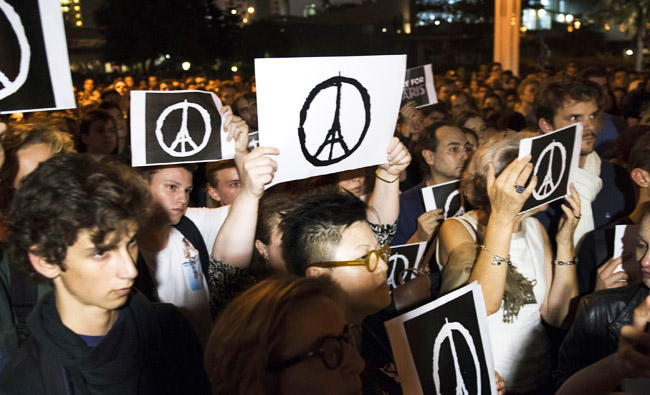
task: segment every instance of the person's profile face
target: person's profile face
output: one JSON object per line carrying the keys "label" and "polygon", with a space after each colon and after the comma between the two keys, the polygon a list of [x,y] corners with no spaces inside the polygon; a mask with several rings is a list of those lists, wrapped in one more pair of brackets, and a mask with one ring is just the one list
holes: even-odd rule
{"label": "person's profile face", "polygon": [[487,140],[488,137],[487,132],[487,127],[482,117],[474,117],[467,120],[463,126],[475,132],[481,141]]}
{"label": "person's profile face", "polygon": [[465,167],[468,158],[468,154],[465,148],[467,141],[464,133],[458,127],[450,126],[442,126],[436,130],[438,141],[438,145],[433,159],[433,163],[428,163],[432,168],[432,172],[436,174],[439,178],[447,181],[451,181],[460,178]]}
{"label": "person's profile face", "polygon": [[[340,366],[333,369],[328,368],[320,357],[316,355],[291,366],[279,372],[280,389],[279,393],[286,395],[300,395],[304,394],[319,395],[361,394],[362,386],[360,375],[365,365],[360,356],[353,346],[346,341],[342,339],[342,357]],[[346,324],[344,308],[331,299],[323,296],[316,296],[306,299],[288,314],[279,345],[277,355],[273,356],[274,360],[284,361],[315,350],[327,336],[339,336],[343,334]]]}
{"label": "person's profile face", "polygon": [[643,219],[640,225],[639,230],[636,251],[636,257],[641,267],[644,284],[650,288],[650,247],[649,249],[650,241],[650,214],[646,214]]}
{"label": "person's profile face", "polygon": [[257,105],[255,100],[249,100],[241,96],[236,102],[238,110],[239,115],[248,125],[252,130],[257,130],[258,128]]}
{"label": "person's profile face", "polygon": [[581,149],[581,155],[587,155],[594,151],[595,141],[600,129],[600,113],[598,105],[595,100],[581,102],[569,101],[565,101],[561,107],[556,112],[553,118],[553,129],[557,130],[575,123],[581,122],[583,126]]}
{"label": "person's profile face", "polygon": [[128,87],[126,83],[122,81],[119,81],[115,83],[114,87],[120,96],[122,96],[128,93]]}
{"label": "person's profile face", "polygon": [[[362,319],[381,310],[390,304],[390,296],[386,273],[388,268],[387,263],[380,259],[377,268],[371,273],[366,266],[351,266],[337,267],[329,270],[331,277],[341,286],[348,298],[348,317],[354,316]],[[342,230],[340,243],[334,247],[332,261],[340,261],[361,260],[366,258],[370,251],[380,249],[377,239],[366,221],[359,221]]]}
{"label": "person's profile face", "polygon": [[64,267],[53,280],[57,296],[57,307],[60,303],[65,306],[65,310],[78,315],[94,313],[98,311],[112,311],[124,305],[131,291],[137,271],[134,263],[137,255],[137,246],[135,240],[136,224],[126,222],[117,231],[108,234],[101,245],[95,244],[92,240],[92,231],[88,229],[83,229],[79,232],[76,242],[67,249]]}
{"label": "person's profile face", "polygon": [[361,168],[363,169],[358,169],[345,171],[338,174],[339,181],[338,182],[338,186],[343,189],[349,191],[357,197],[361,197],[364,193],[365,185],[365,169]]}
{"label": "person's profile face", "polygon": [[168,167],[160,170],[153,175],[149,184],[150,190],[157,205],[163,210],[167,217],[171,226],[179,223],[186,210],[189,203],[189,196],[192,189],[192,173],[181,167]]}
{"label": "person's profile face", "polygon": [[451,114],[453,119],[462,113],[470,110],[470,105],[466,96],[464,95],[453,95],[451,99]]}
{"label": "person's profile face", "polygon": [[221,169],[216,172],[216,176],[218,181],[216,189],[217,189],[219,200],[223,205],[231,205],[241,190],[241,184],[239,175],[235,166]]}
{"label": "person's profile face", "polygon": [[100,119],[101,120],[96,120],[91,123],[88,134],[82,134],[82,138],[87,147],[87,152],[90,154],[100,154],[107,155],[112,153],[117,148],[117,130],[112,119],[108,120]]}
{"label": "person's profile face", "polygon": [[44,143],[41,143],[30,145],[17,151],[16,153],[18,169],[16,176],[13,183],[13,186],[16,190],[20,188],[22,180],[25,177],[38,167],[40,163],[50,158],[53,154],[49,145]]}

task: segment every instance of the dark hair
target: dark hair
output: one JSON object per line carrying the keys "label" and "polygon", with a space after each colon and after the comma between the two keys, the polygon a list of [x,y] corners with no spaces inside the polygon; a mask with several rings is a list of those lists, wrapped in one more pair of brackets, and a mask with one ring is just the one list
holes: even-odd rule
{"label": "dark hair", "polygon": [[420,109],[425,117],[434,112],[438,112],[444,114],[446,119],[447,118],[449,117],[447,107],[444,103],[440,102],[437,103],[429,106],[427,106]]}
{"label": "dark hair", "polygon": [[602,89],[597,83],[583,78],[562,78],[550,81],[538,94],[535,101],[535,114],[538,119],[542,118],[551,123],[557,111],[564,105],[566,101],[581,102],[585,102],[593,100],[598,104],[602,94]]}
{"label": "dark hair", "polygon": [[210,335],[204,354],[204,366],[211,385],[212,394],[238,394],[242,384],[258,383],[262,385],[266,394],[279,394],[281,385],[278,375],[267,372],[269,365],[277,360],[288,325],[293,324],[290,319],[300,307],[308,305],[319,298],[326,298],[331,300],[345,312],[345,296],[340,287],[330,277],[302,278],[294,276],[283,276],[265,280],[257,284],[233,300],[219,316]]}
{"label": "dark hair", "polygon": [[601,77],[606,78],[607,74],[605,70],[594,67],[590,67],[585,69],[579,74],[583,78],[588,79],[592,77]]}
{"label": "dark hair", "polygon": [[484,120],[483,116],[479,113],[475,111],[465,111],[457,116],[455,120],[457,126],[462,127],[463,127],[466,122],[473,118],[480,118]]}
{"label": "dark hair", "polygon": [[464,127],[460,127],[461,131],[465,134],[471,134],[475,139],[478,143],[480,141],[476,133],[471,129]]}
{"label": "dark hair", "polygon": [[104,109],[95,107],[84,114],[81,121],[79,129],[79,134],[77,139],[77,143],[76,147],[78,152],[83,153],[87,151],[87,145],[83,142],[82,135],[87,135],[89,134],[92,123],[98,121],[107,121],[112,123],[116,127],[113,119],[108,112]]}
{"label": "dark hair", "polygon": [[41,122],[14,124],[10,124],[9,127],[2,140],[2,144],[5,151],[5,161],[0,170],[0,213],[7,215],[15,192],[14,187],[14,182],[19,171],[18,152],[23,149],[38,144],[46,144],[50,146],[50,150],[54,154],[74,152],[74,145],[72,140],[72,136],[59,130],[59,124],[55,121]]}
{"label": "dark hair", "polygon": [[[278,231],[283,233],[284,229],[284,224],[281,220],[283,215],[285,215],[296,207],[296,202],[293,196],[287,194],[277,193],[279,194],[264,195],[260,202],[255,235],[255,239],[260,241],[267,246],[271,244],[271,240],[273,228],[277,225]],[[251,265],[251,269],[256,278],[262,278],[266,277],[272,273],[271,269],[266,263],[264,259],[255,247],[253,250],[253,260]]]}
{"label": "dark hair", "polygon": [[284,256],[287,262],[292,268],[295,274],[304,276],[306,269],[314,263],[331,260],[335,248],[340,242],[343,231],[348,227],[359,221],[366,221],[367,204],[347,191],[337,193],[309,195],[297,200],[297,207],[282,216],[282,224],[284,231],[282,239]]}
{"label": "dark hair", "polygon": [[452,127],[457,127],[456,122],[444,120],[442,121],[435,122],[426,128],[420,138],[414,145],[412,155],[418,162],[423,173],[421,174],[429,174],[429,167],[422,156],[422,153],[425,149],[436,153],[439,142],[437,134],[438,129],[445,126]]}
{"label": "dark hair", "polygon": [[[238,100],[242,98],[246,100],[250,103],[251,101],[255,101],[256,103],[256,94],[252,92],[247,92],[242,95],[238,96],[237,98],[233,103],[232,107],[234,115],[240,116],[240,109],[238,105]],[[234,89],[234,84],[233,87]]]}
{"label": "dark hair", "polygon": [[97,161],[88,155],[74,154],[54,156],[43,163],[24,179],[22,186],[17,192],[9,219],[9,230],[8,241],[10,261],[30,274],[40,278],[32,268],[28,254],[32,253],[43,258],[48,262],[60,266],[63,270],[68,248],[76,242],[80,231],[85,230],[91,231],[91,241],[99,246],[110,247],[115,240],[106,239],[113,232],[121,233],[125,231],[124,226],[133,221],[139,226],[146,221],[150,204],[150,194],[145,184],[128,167],[116,164]]}
{"label": "dark hair", "polygon": [[228,168],[236,167],[234,160],[220,160],[222,161],[213,162],[206,164],[205,171],[206,180],[211,187],[217,188],[218,184],[217,171]]}
{"label": "dark hair", "polygon": [[621,131],[622,132],[616,143],[616,156],[620,163],[627,164],[627,169],[630,171],[635,168],[639,168],[650,172],[650,126],[646,125],[638,125],[633,127],[629,127]]}

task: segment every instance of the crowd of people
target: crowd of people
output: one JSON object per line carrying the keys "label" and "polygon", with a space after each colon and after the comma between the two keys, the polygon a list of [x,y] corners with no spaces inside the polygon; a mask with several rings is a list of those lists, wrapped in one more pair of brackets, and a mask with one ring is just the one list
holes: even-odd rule
{"label": "crowd of people", "polygon": [[[277,171],[276,147],[249,147],[249,135],[259,130],[254,80],[222,81],[201,76],[136,81],[128,75],[103,84],[88,77],[77,90],[77,110],[16,114],[0,117],[0,233],[2,244],[0,271],[0,393],[91,393],[336,394],[401,394],[400,377],[383,323],[401,312],[386,279],[392,245],[427,242],[423,266],[431,287],[420,305],[475,281],[482,287],[495,370],[494,377],[499,394],[610,393],[629,378],[650,377],[650,338],[644,325],[650,320],[650,211],[650,75],[622,69],[579,69],[574,62],[557,71],[544,69],[521,78],[493,63],[467,75],[462,68],[436,77],[437,104],[419,108],[412,102],[404,102],[382,165],[279,184],[265,190]],[[235,146],[235,160],[134,168],[130,167],[129,91],[136,90],[203,90],[215,92],[223,103],[223,126]],[[584,125],[577,174],[565,198],[520,215],[522,207],[539,182],[528,157],[517,159],[521,139],[548,133],[577,122]],[[425,211],[421,188],[460,180],[463,209],[447,220],[442,209]],[[636,251],[631,257],[613,257],[614,225],[635,225]]]}

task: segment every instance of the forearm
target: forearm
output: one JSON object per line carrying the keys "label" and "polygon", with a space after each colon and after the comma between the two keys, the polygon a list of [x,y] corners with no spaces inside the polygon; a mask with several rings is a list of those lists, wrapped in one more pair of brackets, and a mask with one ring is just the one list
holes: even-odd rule
{"label": "forearm", "polygon": [[484,244],[487,251],[483,250],[479,251],[478,257],[468,281],[468,284],[476,280],[481,285],[488,315],[495,313],[500,307],[505,287],[508,264],[504,262],[498,265],[493,263],[495,260],[494,256],[505,258],[509,257],[510,243],[514,225],[514,220],[504,220],[491,215],[488,224]]}
{"label": "forearm", "polygon": [[[577,265],[559,265],[553,264],[553,277],[549,292],[542,315],[545,320],[550,324],[557,327],[562,326],[569,312],[572,300],[578,296],[577,269]],[[564,262],[570,262],[574,260],[574,250],[572,240],[564,243],[558,241],[556,260]]]}
{"label": "forearm", "polygon": [[556,394],[558,395],[584,393],[595,394],[609,394],[618,386],[623,377],[620,376],[619,371],[615,365],[615,356],[611,355],[595,363],[584,368],[573,375],[562,385]]}
{"label": "forearm", "polygon": [[[395,222],[399,215],[399,180],[396,180],[400,175],[393,175],[382,169],[378,169],[378,177],[375,178],[375,185],[368,203],[369,208],[367,213],[368,221],[377,224],[390,224]],[[394,181],[395,182],[387,182],[383,180]]]}
{"label": "forearm", "polygon": [[254,244],[259,202],[258,198],[242,190],[233,203],[227,217],[216,238],[212,252],[214,259],[225,262],[236,267],[248,267],[252,259]]}

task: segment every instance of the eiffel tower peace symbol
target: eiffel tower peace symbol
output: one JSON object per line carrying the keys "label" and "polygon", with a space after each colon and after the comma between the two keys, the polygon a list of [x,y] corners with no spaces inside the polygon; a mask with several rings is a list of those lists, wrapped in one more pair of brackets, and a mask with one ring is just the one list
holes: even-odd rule
{"label": "eiffel tower peace symbol", "polygon": [[[195,154],[201,151],[208,143],[212,131],[210,113],[201,106],[197,104],[188,102],[187,99],[182,102],[177,103],[165,108],[157,119],[155,132],[157,140],[162,149],[170,155],[174,157],[187,157]],[[173,142],[169,145],[165,144],[162,128],[166,119],[170,113],[178,110],[182,110],[181,124],[179,129]],[[199,112],[202,118],[205,127],[204,132],[203,140],[198,144],[191,138],[187,124],[188,120],[188,108],[193,108]]]}
{"label": "eiffel tower peace symbol", "polygon": [[[537,175],[540,165],[545,157],[548,156],[548,165],[546,171],[546,173],[538,187],[533,192],[534,199],[543,200],[549,196],[558,188],[566,169],[566,150],[563,144],[553,141],[541,153],[537,162],[534,168],[533,174]],[[554,179],[553,174],[554,154],[557,149],[561,157],[561,169],[559,175]],[[540,178],[538,175],[538,181]]]}
{"label": "eiffel tower peace symbol", "polygon": [[[309,94],[300,112],[300,121],[298,132],[301,150],[306,160],[315,166],[325,166],[336,163],[350,156],[360,146],[364,139],[368,130],[370,123],[370,97],[366,88],[353,78],[343,77],[339,75],[326,80],[315,86]],[[336,98],[335,109],[331,126],[328,131],[325,139],[315,153],[310,152],[306,145],[306,131],[304,126],[310,107],[316,96],[324,90],[331,87],[336,87]],[[346,129],[347,125],[342,125],[340,117],[341,99],[342,94],[341,89],[344,84],[349,85],[358,91],[362,100],[364,108],[361,116],[365,116],[365,122],[357,141],[351,148],[345,140]],[[342,154],[335,155],[334,151],[337,146],[341,148]],[[324,153],[325,159],[318,158]]]}
{"label": "eiffel tower peace symbol", "polygon": [[0,100],[5,98],[15,93],[25,82],[28,77],[31,54],[31,49],[25,33],[25,30],[19,15],[15,12],[14,8],[3,0],[0,0],[0,11],[4,13],[12,29],[16,35],[20,50],[20,55],[19,70],[17,75],[13,81],[4,73],[0,69]]}

